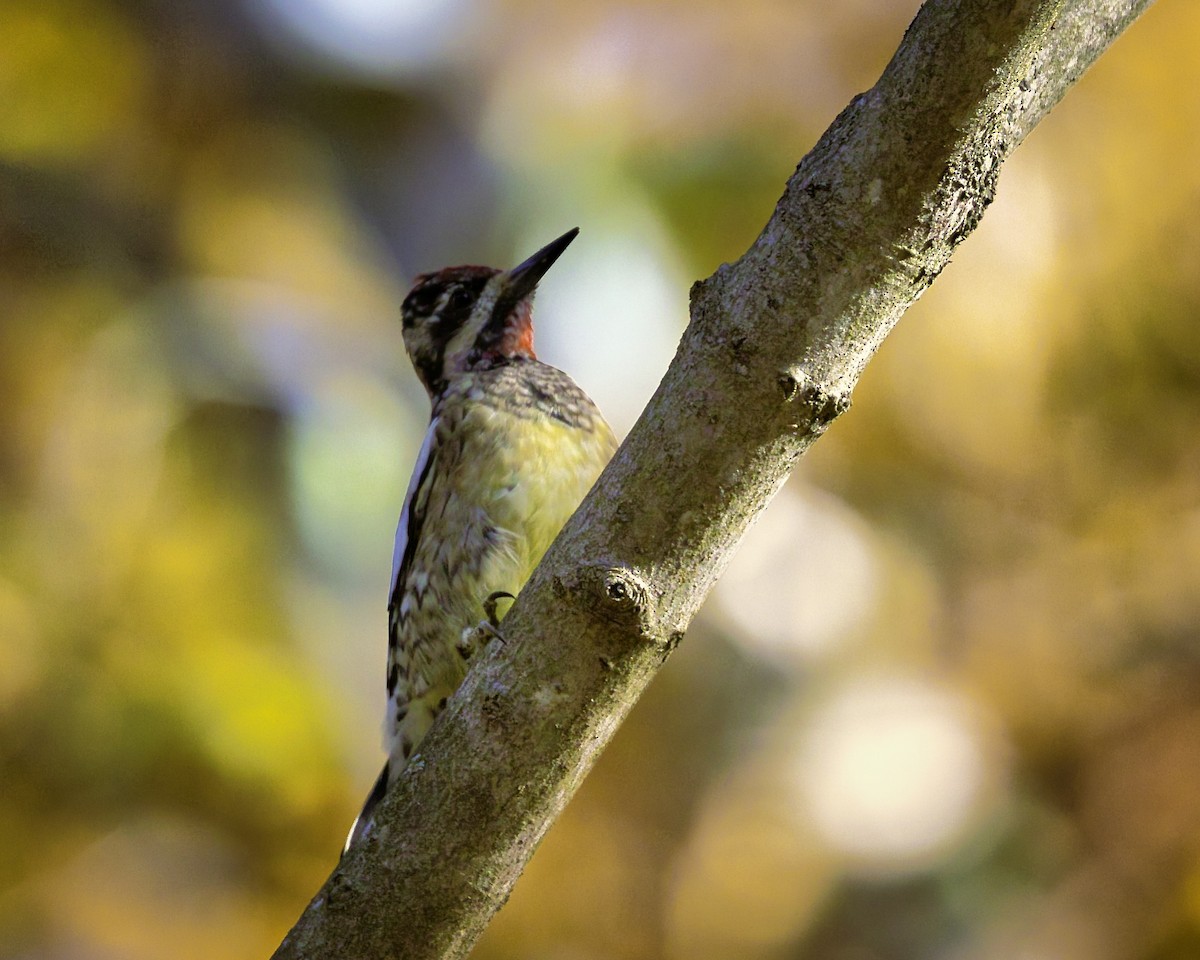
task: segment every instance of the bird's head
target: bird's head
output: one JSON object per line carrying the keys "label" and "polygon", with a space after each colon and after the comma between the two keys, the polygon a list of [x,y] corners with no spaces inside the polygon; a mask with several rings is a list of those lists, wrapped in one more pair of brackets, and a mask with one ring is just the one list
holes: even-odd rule
{"label": "bird's head", "polygon": [[517,267],[507,271],[481,266],[453,266],[419,276],[401,306],[405,347],[417,373],[432,397],[437,397],[454,377],[468,371],[519,358],[534,358],[532,319],[532,300],[537,284],[579,232],[577,227],[547,245]]}

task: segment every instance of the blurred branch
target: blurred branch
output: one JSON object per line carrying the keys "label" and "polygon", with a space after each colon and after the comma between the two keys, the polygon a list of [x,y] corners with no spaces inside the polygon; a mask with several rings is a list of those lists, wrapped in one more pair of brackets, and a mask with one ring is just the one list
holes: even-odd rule
{"label": "blurred branch", "polygon": [[529,857],[638,696],[672,651],[748,525],[784,482],[799,456],[848,405],[849,394],[867,361],[904,311],[925,291],[992,201],[1001,163],[1085,70],[1148,4],[1149,0],[928,0],[877,84],[851,102],[798,167],[762,234],[743,257],[693,288],[690,324],[660,388],[622,448],[505,619],[506,644],[489,647],[383,806],[375,834],[340,865],[278,950],[276,958],[445,958],[465,956],[505,898]]}

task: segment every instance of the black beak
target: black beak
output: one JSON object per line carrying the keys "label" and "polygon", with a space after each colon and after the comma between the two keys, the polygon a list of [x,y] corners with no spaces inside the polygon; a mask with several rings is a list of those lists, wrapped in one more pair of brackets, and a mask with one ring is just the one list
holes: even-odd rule
{"label": "black beak", "polygon": [[535,253],[525,261],[508,272],[503,296],[505,300],[514,304],[528,296],[533,292],[542,278],[578,234],[579,228],[573,228]]}

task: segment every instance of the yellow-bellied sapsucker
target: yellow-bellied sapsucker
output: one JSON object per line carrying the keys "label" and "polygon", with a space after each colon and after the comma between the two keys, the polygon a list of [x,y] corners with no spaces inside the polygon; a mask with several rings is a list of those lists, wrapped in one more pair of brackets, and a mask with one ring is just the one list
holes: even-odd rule
{"label": "yellow-bellied sapsucker", "polygon": [[370,829],[374,810],[462,679],[484,623],[497,624],[496,599],[515,596],[615,451],[616,438],[594,404],[566,374],[538,360],[533,350],[532,301],[537,284],[578,233],[575,228],[509,271],[476,266],[452,267],[418,277],[402,306],[404,343],[414,367],[432,399],[431,421],[415,465],[396,533],[388,614],[387,703],[384,738],[389,757],[347,841],[347,850]]}

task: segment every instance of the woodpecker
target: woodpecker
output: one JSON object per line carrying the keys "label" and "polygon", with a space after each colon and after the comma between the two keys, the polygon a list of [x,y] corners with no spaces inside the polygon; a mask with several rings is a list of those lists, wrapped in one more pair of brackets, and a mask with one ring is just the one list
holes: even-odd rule
{"label": "woodpecker", "polygon": [[516,597],[544,553],[616,450],[614,435],[595,405],[567,374],[537,359],[533,347],[532,302],[538,283],[579,232],[576,227],[509,271],[479,266],[455,266],[419,276],[402,304],[405,349],[431,400],[431,420],[418,455],[397,527],[388,606],[387,701],[383,742],[389,757],[348,837],[346,851],[370,831],[376,807],[464,677],[473,653],[499,630],[500,602]]}

